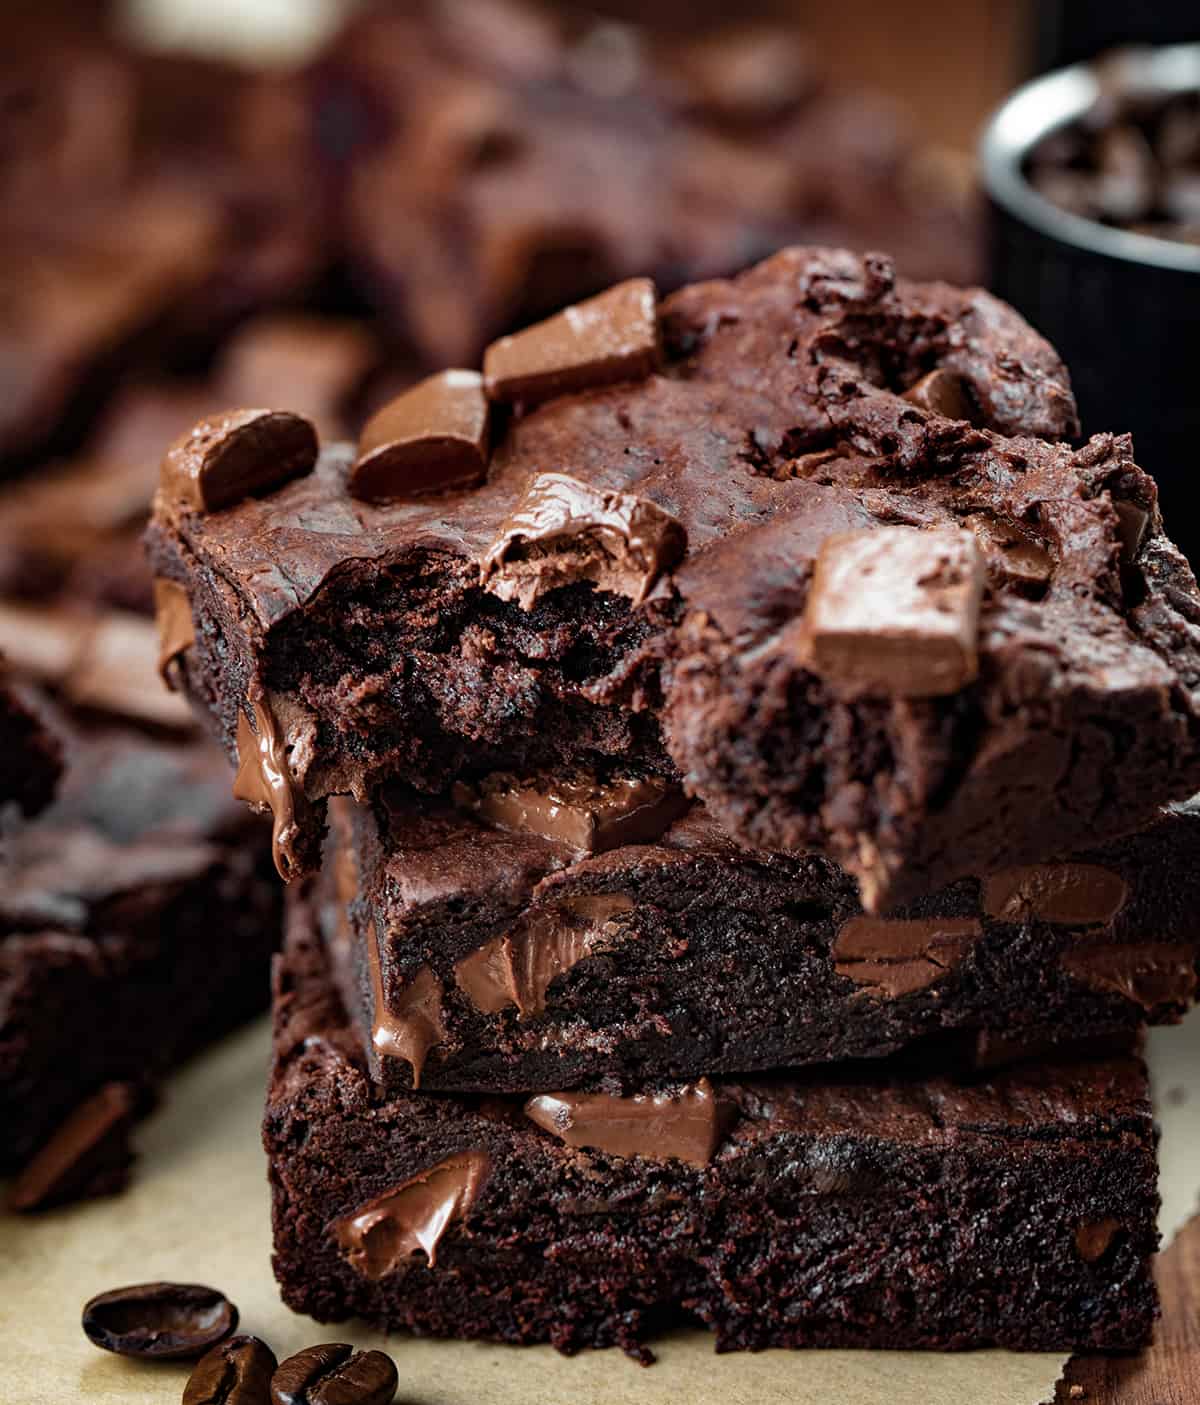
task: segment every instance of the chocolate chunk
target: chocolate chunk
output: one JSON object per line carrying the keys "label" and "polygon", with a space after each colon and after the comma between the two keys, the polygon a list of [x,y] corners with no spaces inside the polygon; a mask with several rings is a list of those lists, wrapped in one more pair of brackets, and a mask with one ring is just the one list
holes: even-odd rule
{"label": "chocolate chunk", "polygon": [[634,903],[622,894],[579,895],[529,910],[516,930],[497,937],[455,964],[455,981],[481,1013],[496,1013],[513,1004],[523,1019],[542,1014],[545,1008],[546,993],[554,980],[589,955],[598,943],[610,935],[613,918],[634,908]]}
{"label": "chocolate chunk", "polygon": [[174,660],[195,643],[195,634],[189,599],[186,591],[178,582],[158,577],[154,583],[155,614],[159,640],[158,669],[164,683],[173,689],[170,667]]}
{"label": "chocolate chunk", "polygon": [[1061,863],[1006,869],[991,875],[983,884],[983,908],[989,916],[1008,922],[1021,922],[1036,918],[1056,925],[1075,926],[1110,923],[1127,901],[1128,887],[1120,875],[1097,865],[1078,863]]}
{"label": "chocolate chunk", "polygon": [[1001,583],[1010,583],[1030,595],[1040,594],[1051,578],[1054,562],[1048,551],[1032,536],[1016,525],[983,511],[966,516],[964,523],[974,534],[984,554],[988,571],[998,576]]}
{"label": "chocolate chunk", "polygon": [[1137,504],[1123,500],[1114,500],[1113,505],[1118,517],[1118,535],[1121,546],[1122,558],[1126,563],[1131,563],[1135,560],[1149,525],[1149,513]]}
{"label": "chocolate chunk", "polygon": [[1075,1243],[1078,1254],[1086,1263],[1095,1263],[1106,1253],[1120,1227],[1120,1222],[1110,1216],[1099,1220],[1080,1222],[1075,1234]]}
{"label": "chocolate chunk", "polygon": [[833,946],[836,973],[891,999],[925,989],[953,969],[963,960],[983,930],[974,918],[887,919],[859,916],[847,920],[839,930]]}
{"label": "chocolate chunk", "polygon": [[238,767],[233,786],[234,797],[272,814],[272,845],[276,868],[284,881],[290,881],[298,869],[296,847],[300,813],[307,805],[292,777],[288,760],[288,749],[272,712],[264,702],[257,701],[253,703],[254,724],[253,728],[243,712],[239,712],[237,736]]}
{"label": "chocolate chunk", "polygon": [[376,1282],[406,1265],[417,1251],[423,1252],[431,1268],[435,1264],[437,1246],[450,1224],[468,1217],[485,1183],[490,1165],[487,1152],[474,1148],[449,1157],[363,1205],[331,1226],[334,1239],[349,1262],[365,1277]]}
{"label": "chocolate chunk", "polygon": [[533,1122],[571,1147],[592,1149],[623,1157],[637,1156],[653,1160],[677,1159],[699,1166],[708,1165],[727,1133],[729,1115],[706,1077],[673,1091],[621,1097],[615,1095],[567,1092],[539,1094],[526,1101],[524,1112]]}
{"label": "chocolate chunk", "polygon": [[398,1385],[398,1375],[393,1359],[379,1351],[356,1352],[351,1345],[340,1343],[322,1343],[302,1350],[280,1364],[271,1379],[270,1394],[272,1405],[391,1405]]}
{"label": "chocolate chunk", "polygon": [[1065,951],[1060,958],[1063,971],[1093,990],[1118,994],[1150,1011],[1161,1005],[1177,1005],[1184,1009],[1194,999],[1197,988],[1196,954],[1194,949],[1183,944],[1156,942],[1117,945],[1081,942]]}
{"label": "chocolate chunk", "polygon": [[240,1334],[231,1337],[211,1349],[195,1366],[183,1392],[182,1405],[270,1405],[271,1380],[278,1364],[274,1354],[266,1343],[252,1335]]}
{"label": "chocolate chunk", "polygon": [[979,610],[984,580],[983,558],[973,535],[964,531],[887,526],[871,530],[834,534],[825,540],[818,556],[804,617],[803,646],[810,669],[842,692],[914,698],[943,696],[960,690],[976,678]]}
{"label": "chocolate chunk", "polygon": [[319,449],[316,432],[310,422],[291,413],[256,409],[229,411],[201,420],[169,448],[161,466],[160,485],[164,497],[196,512],[214,512],[236,504],[248,496],[273,489],[294,478],[310,473],[316,462]]}
{"label": "chocolate chunk", "polygon": [[348,487],[353,497],[378,502],[471,487],[484,479],[487,469],[489,405],[483,393],[481,376],[473,371],[449,370],[430,377],[384,406],[366,425],[359,440],[358,455],[349,473]]}
{"label": "chocolate chunk", "polygon": [[679,787],[659,778],[622,774],[603,778],[581,770],[562,777],[540,777],[526,782],[506,773],[494,773],[475,785],[458,784],[454,792],[455,802],[493,826],[509,832],[538,834],[548,839],[562,841],[585,853],[598,853],[627,844],[651,843],[690,808],[691,803]]}
{"label": "chocolate chunk", "polygon": [[659,346],[656,285],[648,278],[631,279],[516,334],[499,339],[487,348],[484,359],[484,383],[489,399],[530,403],[570,392],[646,377],[659,363]]}
{"label": "chocolate chunk", "polygon": [[962,377],[943,368],[937,368],[925,375],[906,391],[903,398],[929,412],[949,419],[971,421],[977,413],[966,384]]}
{"label": "chocolate chunk", "polygon": [[132,1156],[128,1138],[135,1119],[138,1100],[133,1086],[126,1083],[109,1083],[75,1109],[22,1171],[9,1192],[9,1209],[18,1212],[42,1210],[80,1198],[115,1192],[124,1186]]}
{"label": "chocolate chunk", "polygon": [[684,555],[687,539],[681,524],[653,501],[636,495],[602,490],[561,473],[549,472],[535,475],[518,507],[504,524],[482,563],[481,580],[485,588],[505,601],[516,600],[528,611],[540,596],[558,587],[590,580],[601,590],[629,597],[636,606],[644,600],[661,573],[670,570]]}
{"label": "chocolate chunk", "polygon": [[373,1046],[381,1056],[405,1059],[412,1068],[412,1088],[419,1088],[421,1073],[429,1051],[446,1038],[442,1013],[442,989],[440,981],[428,966],[422,967],[406,985],[398,999],[389,1003],[385,996],[377,931],[371,926],[368,943],[368,960],[370,965],[374,999]]}
{"label": "chocolate chunk", "polygon": [[83,1308],[82,1327],[92,1344],[117,1354],[158,1360],[198,1358],[237,1329],[238,1309],[216,1290],[200,1285],[156,1282],[113,1290],[93,1297]]}

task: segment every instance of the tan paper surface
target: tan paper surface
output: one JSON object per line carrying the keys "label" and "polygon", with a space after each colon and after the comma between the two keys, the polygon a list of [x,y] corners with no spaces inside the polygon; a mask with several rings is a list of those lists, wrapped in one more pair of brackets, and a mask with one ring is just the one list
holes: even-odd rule
{"label": "tan paper surface", "polygon": [[[319,1340],[343,1340],[390,1349],[400,1369],[400,1405],[702,1405],[963,1405],[1033,1405],[1050,1397],[1063,1360],[1056,1356],[984,1352],[953,1355],[828,1351],[715,1356],[707,1334],[688,1331],[657,1345],[659,1364],[644,1370],[617,1352],[590,1352],[568,1360],[552,1350],[393,1339],[343,1326],[323,1327],[288,1312],[278,1300],[269,1265],[268,1195],[258,1134],[268,1042],[265,1020],[197,1062],[172,1082],[165,1105],[140,1131],[135,1183],[124,1196],[28,1219],[0,1217],[0,1405],[160,1405],[179,1400],[188,1368],[123,1361],[92,1348],[79,1329],[80,1306],[94,1293],[128,1283],[158,1279],[206,1282],[225,1291],[241,1308],[243,1328],[268,1340],[280,1357]],[[1181,1030],[1156,1031],[1150,1043],[1163,1125],[1164,1235],[1170,1235],[1193,1209],[1200,1180],[1200,1017]]]}

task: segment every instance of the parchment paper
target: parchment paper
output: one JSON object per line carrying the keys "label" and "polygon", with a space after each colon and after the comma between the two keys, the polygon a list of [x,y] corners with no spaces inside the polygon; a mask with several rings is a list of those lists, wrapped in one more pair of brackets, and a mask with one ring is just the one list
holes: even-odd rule
{"label": "parchment paper", "polygon": [[[390,1349],[401,1371],[400,1405],[700,1405],[911,1405],[1033,1405],[1051,1397],[1063,1357],[985,1352],[959,1354],[820,1351],[716,1355],[706,1333],[684,1332],[656,1345],[659,1362],[645,1370],[613,1350],[563,1358],[548,1348],[516,1348],[384,1338],[346,1326],[322,1327],[283,1308],[270,1273],[268,1197],[258,1132],[268,1045],[265,1020],[200,1059],[171,1082],[165,1104],[137,1134],[141,1154],[132,1187],[120,1197],[28,1219],[0,1216],[0,1405],[162,1405],[179,1400],[188,1368],[123,1361],[94,1349],[81,1334],[78,1311],[91,1294],[119,1285],[162,1278],[210,1283],[226,1292],[241,1308],[243,1328],[267,1339],[280,1357],[319,1340],[343,1340]],[[1200,1017],[1180,1029],[1156,1031],[1150,1041],[1163,1128],[1163,1233],[1168,1237],[1192,1211],[1200,1186]]]}

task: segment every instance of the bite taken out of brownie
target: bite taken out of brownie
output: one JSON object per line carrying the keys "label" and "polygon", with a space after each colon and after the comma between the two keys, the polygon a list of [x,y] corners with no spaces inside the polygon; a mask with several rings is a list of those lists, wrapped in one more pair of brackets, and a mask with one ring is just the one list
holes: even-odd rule
{"label": "bite taken out of brownie", "polygon": [[318,449],[311,426],[288,414],[241,410],[200,424],[168,451],[148,542],[165,601],[194,620],[178,671],[242,768],[241,793],[275,810],[278,862],[289,876],[316,866],[324,800],[340,792],[366,799],[390,778],[435,793],[466,774],[617,759],[684,784],[725,828],[759,849],[823,851],[859,880],[865,909],[882,912],[964,876],[1044,860],[1134,831],[1200,787],[1200,600],[1190,568],[1163,533],[1153,481],[1134,464],[1129,440],[1107,434],[1070,448],[1078,427],[1067,374],[1055,353],[1013,311],[981,291],[897,281],[886,257],[792,248],[732,280],[690,286],[658,305],[652,283],[635,279],[488,349],[482,374],[447,371],[394,401],[368,425],[357,448]]}
{"label": "bite taken out of brownie", "polygon": [[1168,812],[1142,834],[1063,861],[1001,870],[983,880],[965,879],[888,917],[864,915],[852,880],[825,857],[745,851],[724,836],[699,805],[681,816],[682,796],[655,780],[570,777],[525,784],[497,776],[459,797],[475,814],[414,795],[387,794],[373,809],[338,799],[312,904],[342,999],[358,1028],[375,1084],[394,1094],[409,1088],[494,1092],[576,1087],[599,1079],[616,1089],[646,1080],[749,1072],[887,1055],[928,1038],[956,1035],[954,1055],[986,1065],[1071,1044],[1131,1041],[1142,1023],[1179,1020],[1195,996],[1200,958],[1200,808]]}
{"label": "bite taken out of brownie", "polygon": [[649,1087],[628,1095],[544,1091],[528,1099],[373,1093],[358,1041],[336,997],[301,888],[291,890],[287,948],[275,974],[275,1053],[264,1130],[273,1193],[274,1267],[287,1305],[327,1323],[358,1317],[376,1327],[434,1336],[552,1344],[565,1352],[615,1344],[646,1360],[646,1340],[673,1324],[703,1323],[721,1350],[814,1346],[963,1348],[993,1343],[1019,1349],[1130,1348],[1147,1341],[1157,1309],[1149,1262],[1157,1244],[1155,1135],[1143,1064],[1136,1057],[1044,1062],[966,1083],[920,1070],[844,1071]]}

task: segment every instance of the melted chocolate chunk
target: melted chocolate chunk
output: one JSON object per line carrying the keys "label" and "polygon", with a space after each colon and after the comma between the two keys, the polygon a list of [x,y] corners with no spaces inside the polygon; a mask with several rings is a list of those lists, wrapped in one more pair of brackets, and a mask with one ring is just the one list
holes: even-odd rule
{"label": "melted chocolate chunk", "polygon": [[159,640],[158,669],[164,683],[174,691],[171,664],[195,642],[194,624],[187,591],[175,581],[159,577],[154,583],[155,614]]}
{"label": "melted chocolate chunk", "polygon": [[1007,869],[990,876],[983,884],[983,908],[988,915],[1003,921],[1020,922],[1035,918],[1057,925],[1074,926],[1110,923],[1121,910],[1128,897],[1127,885],[1120,875],[1094,864],[1062,863]]}
{"label": "melted chocolate chunk", "polygon": [[523,1020],[544,1012],[546,993],[554,980],[589,955],[596,944],[610,935],[612,919],[635,908],[632,900],[621,894],[605,895],[580,895],[532,909],[514,931],[496,937],[455,965],[455,981],[480,1012],[492,1014],[514,1005]]}
{"label": "melted chocolate chunk", "polygon": [[547,472],[534,476],[520,504],[504,523],[482,563],[481,577],[484,587],[504,600],[517,600],[526,611],[546,592],[581,581],[591,581],[601,590],[628,597],[636,605],[642,603],[661,574],[674,568],[686,551],[686,536],[679,522],[650,499],[627,493],[602,490],[561,473]]}
{"label": "melted chocolate chunk", "polygon": [[965,518],[964,525],[972,531],[983,552],[989,573],[998,576],[1001,583],[1008,583],[1028,594],[1035,595],[1041,592],[1050,580],[1054,565],[1052,556],[1037,540],[1018,526],[987,513],[974,513]]}
{"label": "melted chocolate chunk", "polygon": [[945,529],[918,530],[906,527],[881,527],[873,530],[836,534],[826,539],[819,552],[804,618],[804,646],[811,670],[840,690],[853,694],[878,694],[912,698],[938,697],[959,691],[976,677],[978,670],[977,636],[984,575],[982,557],[972,534]]}
{"label": "melted chocolate chunk", "polygon": [[237,735],[238,767],[233,786],[234,797],[272,814],[272,845],[277,870],[284,881],[290,881],[298,872],[297,845],[298,829],[307,805],[291,774],[288,759],[288,749],[271,709],[263,702],[256,700],[253,704],[254,723],[252,727],[243,711],[239,713]]}
{"label": "melted chocolate chunk", "polygon": [[656,368],[659,358],[657,292],[651,279],[633,278],[523,331],[500,339],[487,348],[484,359],[484,382],[489,399],[530,403],[574,391],[645,377]]}
{"label": "melted chocolate chunk", "polygon": [[381,502],[470,487],[482,481],[487,472],[489,409],[480,374],[471,371],[449,370],[430,377],[386,405],[366,425],[359,440],[358,455],[349,472],[348,485],[351,495],[372,502]]}
{"label": "melted chocolate chunk", "polygon": [[566,1092],[535,1095],[525,1103],[525,1115],[570,1147],[592,1149],[623,1157],[637,1156],[653,1160],[677,1159],[702,1167],[711,1161],[728,1131],[728,1114],[707,1078],[674,1091],[621,1097],[615,1095]]}
{"label": "melted chocolate chunk", "polygon": [[958,965],[983,933],[979,921],[965,918],[888,919],[860,916],[849,919],[839,930],[833,948],[836,973],[870,988],[872,992],[894,999],[927,988]]}
{"label": "melted chocolate chunk", "polygon": [[290,413],[257,409],[228,411],[199,421],[169,448],[161,466],[160,487],[165,498],[193,511],[207,513],[230,507],[250,496],[267,492],[292,479],[308,474],[316,464],[319,448],[316,431],[309,421]]}
{"label": "melted chocolate chunk", "polygon": [[1152,942],[1136,945],[1123,945],[1082,942],[1069,948],[1059,959],[1067,974],[1093,990],[1116,993],[1139,1004],[1148,1012],[1162,1005],[1177,1005],[1184,1008],[1194,999],[1197,989],[1196,952],[1183,944]]}
{"label": "melted chocolate chunk", "polygon": [[495,774],[474,785],[460,784],[455,787],[454,800],[494,827],[516,833],[531,833],[566,843],[583,852],[598,853],[628,844],[651,843],[690,808],[691,803],[679,787],[659,778],[622,774],[602,778],[588,772],[575,772],[561,777],[547,776],[525,781],[504,773]]}
{"label": "melted chocolate chunk", "polygon": [[368,941],[368,959],[371,971],[374,1005],[372,1043],[381,1056],[405,1059],[412,1068],[412,1087],[419,1087],[422,1070],[429,1051],[444,1040],[445,1030],[442,1015],[442,989],[440,981],[429,967],[422,967],[408,982],[396,1000],[390,1002],[385,998],[378,935],[372,925]]}
{"label": "melted chocolate chunk", "polygon": [[331,1225],[331,1233],[346,1259],[365,1277],[375,1282],[405,1266],[418,1251],[423,1252],[431,1268],[435,1263],[438,1243],[452,1223],[468,1217],[486,1181],[490,1161],[485,1150],[471,1149],[449,1157],[363,1205]]}
{"label": "melted chocolate chunk", "polygon": [[128,1083],[108,1083],[73,1112],[23,1170],[9,1192],[9,1208],[18,1212],[41,1210],[79,1198],[115,1192],[124,1186],[132,1156],[128,1138],[136,1116],[138,1100],[134,1088]]}
{"label": "melted chocolate chunk", "polygon": [[974,406],[963,378],[943,368],[937,368],[924,376],[905,392],[904,399],[931,413],[954,420],[971,420],[975,414]]}

